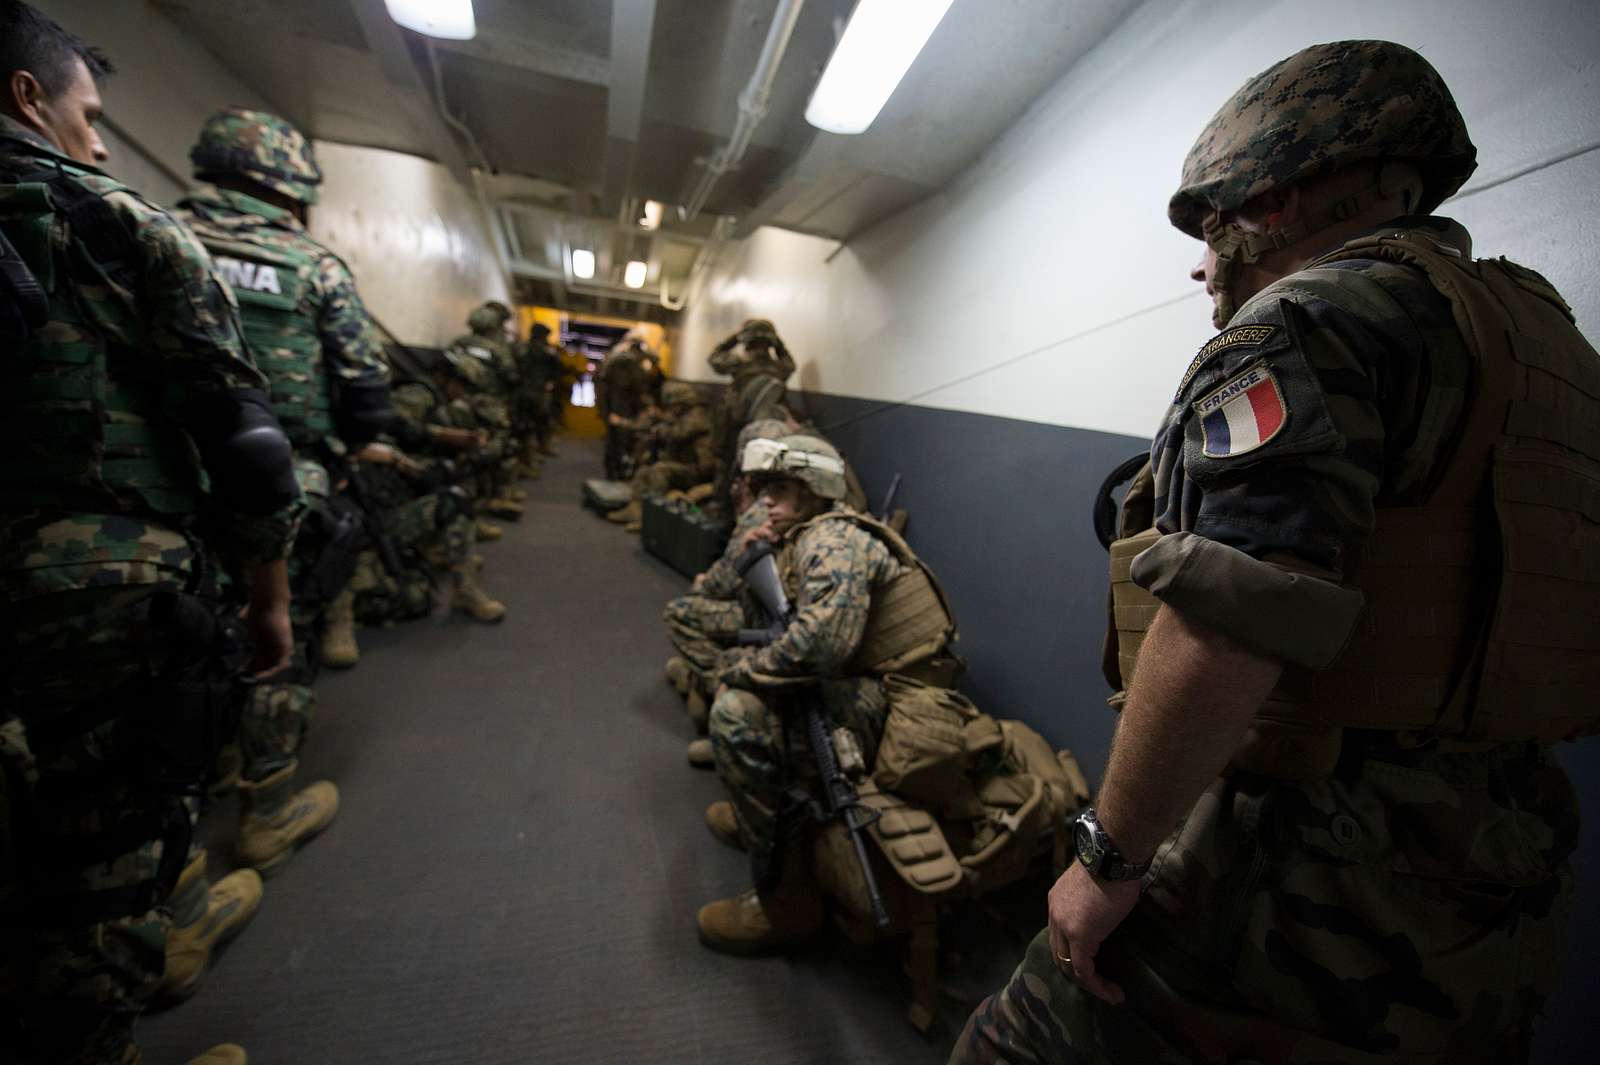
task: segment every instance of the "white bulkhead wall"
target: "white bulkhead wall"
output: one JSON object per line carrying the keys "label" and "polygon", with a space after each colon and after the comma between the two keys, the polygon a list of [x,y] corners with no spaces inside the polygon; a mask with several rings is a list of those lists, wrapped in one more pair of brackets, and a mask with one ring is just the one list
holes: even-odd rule
{"label": "white bulkhead wall", "polygon": [[1210,334],[1209,301],[1187,275],[1202,246],[1169,226],[1164,213],[1187,151],[1203,125],[1245,79],[1307,44],[1344,38],[1387,38],[1417,49],[1440,70],[1458,100],[1480,153],[1480,169],[1457,200],[1442,208],[1472,229],[1478,255],[1506,255],[1541,270],[1564,292],[1591,340],[1600,336],[1600,22],[1586,4],[1545,0],[1513,5],[1484,0],[1230,2],[1150,0],[1074,67],[970,169],[941,194],[866,231],[835,253],[836,243],[767,228],[723,250],[684,317],[679,367],[688,379],[713,379],[705,360],[712,346],[748,316],[772,317],[799,363],[798,388],[1143,436],[1152,433],[1186,364]]}

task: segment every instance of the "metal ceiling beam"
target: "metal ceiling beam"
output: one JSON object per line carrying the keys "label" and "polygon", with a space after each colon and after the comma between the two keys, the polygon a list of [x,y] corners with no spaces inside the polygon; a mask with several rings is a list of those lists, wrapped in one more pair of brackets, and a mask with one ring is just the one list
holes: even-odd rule
{"label": "metal ceiling beam", "polygon": [[426,74],[417,68],[401,29],[390,19],[383,0],[350,0],[352,9],[386,80],[401,90],[398,99],[413,131],[436,159],[470,191],[473,187],[470,165],[466,155],[436,108]]}
{"label": "metal ceiling beam", "polygon": [[641,126],[657,0],[613,0],[611,30],[610,84],[607,102],[607,140],[603,187],[603,195],[608,202],[621,199],[630,184]]}
{"label": "metal ceiling beam", "polygon": [[529,36],[497,30],[493,34],[480,36],[468,41],[439,41],[437,47],[441,50],[522,70],[582,83],[603,86],[610,86],[612,62],[607,58],[595,56],[584,52],[553,47]]}

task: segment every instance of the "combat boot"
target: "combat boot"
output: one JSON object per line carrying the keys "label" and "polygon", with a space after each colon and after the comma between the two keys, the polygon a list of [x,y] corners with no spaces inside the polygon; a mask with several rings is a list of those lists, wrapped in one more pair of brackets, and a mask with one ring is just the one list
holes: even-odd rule
{"label": "combat boot", "polygon": [[452,596],[451,609],[468,615],[478,622],[487,623],[499,623],[506,615],[506,606],[483,591],[476,578],[476,573],[482,564],[481,558],[474,556],[454,572],[455,588]]}
{"label": "combat boot", "polygon": [[202,851],[186,865],[167,904],[174,924],[167,938],[165,973],[156,997],[160,1005],[174,1005],[191,997],[198,989],[208,969],[214,948],[240,933],[257,911],[262,900],[262,879],[253,869],[241,869],[228,874],[214,884],[210,884],[206,871],[206,853]]}
{"label": "combat boot", "polygon": [[553,458],[558,457],[558,453],[553,449],[548,441],[540,443],[537,452],[542,457]]}
{"label": "combat boot", "polygon": [[710,738],[701,737],[690,742],[687,747],[687,758],[690,765],[695,768],[710,769],[715,767],[715,760]]}
{"label": "combat boot", "polygon": [[355,620],[353,610],[354,590],[347,587],[329,605],[325,615],[321,644],[321,664],[333,668],[351,668],[359,662],[359,648],[355,631]]}
{"label": "combat boot", "polygon": [[632,500],[626,506],[606,513],[606,520],[616,524],[628,525],[642,519],[642,505],[639,500]]}
{"label": "combat boot", "polygon": [[238,1045],[229,1043],[216,1046],[211,1048],[198,1057],[189,1061],[186,1065],[247,1065],[247,1055],[244,1049]]}
{"label": "combat boot", "polygon": [[709,948],[727,954],[751,956],[781,951],[806,941],[818,934],[824,926],[823,904],[801,856],[792,851],[783,863],[784,876],[772,892],[748,891],[728,899],[719,900],[702,907],[697,914],[700,941]]}
{"label": "combat boot", "polygon": [[673,656],[667,660],[664,671],[667,683],[681,695],[687,695],[693,680],[693,672],[692,667],[686,659],[680,656]]}
{"label": "combat boot", "polygon": [[268,878],[278,872],[292,855],[297,846],[321,832],[336,816],[339,806],[338,790],[330,781],[318,781],[296,792],[293,787],[298,761],[292,762],[258,782],[240,781],[241,823],[236,848],[240,860]]}
{"label": "combat boot", "polygon": [[507,497],[503,494],[487,501],[484,505],[484,509],[493,516],[507,520],[517,521],[523,516],[523,509],[521,504]]}
{"label": "combat boot", "polygon": [[709,714],[709,703],[699,684],[691,684],[686,697],[685,709],[697,733],[703,735],[708,732]]}
{"label": "combat boot", "polygon": [[710,804],[705,811],[705,821],[712,834],[722,843],[741,851],[745,849],[738,827],[736,816],[731,802],[724,800]]}
{"label": "combat boot", "polygon": [[528,494],[526,490],[515,486],[505,489],[504,497],[509,500],[520,504],[525,502],[528,498]]}
{"label": "combat boot", "polygon": [[479,541],[497,541],[503,536],[503,528],[492,523],[480,519],[476,521],[475,538]]}

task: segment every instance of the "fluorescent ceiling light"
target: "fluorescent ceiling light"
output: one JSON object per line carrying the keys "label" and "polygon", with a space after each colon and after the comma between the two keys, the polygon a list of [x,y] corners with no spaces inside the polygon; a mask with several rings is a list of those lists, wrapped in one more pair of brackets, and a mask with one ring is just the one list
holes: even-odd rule
{"label": "fluorescent ceiling light", "polygon": [[431,37],[454,40],[467,40],[475,37],[476,31],[472,0],[385,0],[390,17],[397,25]]}
{"label": "fluorescent ceiling light", "polygon": [[834,134],[860,134],[869,128],[945,14],[953,0],[860,0],[807,106],[805,117],[811,125]]}
{"label": "fluorescent ceiling light", "polygon": [[626,265],[624,276],[624,283],[627,287],[637,289],[643,287],[647,274],[647,265],[644,261],[632,260]]}
{"label": "fluorescent ceiling light", "polygon": [[571,254],[572,270],[574,276],[584,280],[593,279],[595,272],[595,256],[593,251],[588,249],[573,249]]}
{"label": "fluorescent ceiling light", "polygon": [[663,206],[661,202],[653,200],[647,200],[643,207],[642,215],[637,222],[642,229],[653,230],[659,228],[663,214]]}

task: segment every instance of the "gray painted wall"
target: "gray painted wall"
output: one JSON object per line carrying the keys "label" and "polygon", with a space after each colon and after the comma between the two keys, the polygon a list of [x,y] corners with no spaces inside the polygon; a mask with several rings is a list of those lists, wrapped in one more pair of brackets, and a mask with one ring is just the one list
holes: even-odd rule
{"label": "gray painted wall", "polygon": [[[1134,437],[916,406],[897,406],[818,393],[790,394],[854,463],[876,509],[896,472],[904,475],[898,499],[909,511],[908,540],[936,571],[950,596],[961,627],[960,650],[971,667],[962,687],[985,712],[1026,721],[1058,746],[1071,747],[1096,785],[1106,757],[1113,721],[1103,699],[1109,690],[1098,669],[1106,608],[1106,559],[1090,523],[1094,494],[1109,470],[1150,443]],[[1600,879],[1600,741],[1562,747],[1586,816],[1578,857],[1579,903],[1575,908],[1562,984],[1541,1026],[1535,1060],[1543,1065],[1590,1062],[1600,1041],[1600,1014],[1590,1002],[1592,988],[1600,987],[1600,909],[1591,902]]]}

